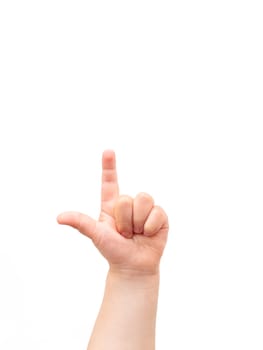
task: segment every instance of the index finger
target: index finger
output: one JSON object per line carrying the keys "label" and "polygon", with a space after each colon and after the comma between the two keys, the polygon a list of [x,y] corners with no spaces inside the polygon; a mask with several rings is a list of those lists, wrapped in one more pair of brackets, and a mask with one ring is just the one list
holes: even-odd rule
{"label": "index finger", "polygon": [[112,216],[113,212],[114,204],[119,195],[119,190],[117,174],[116,165],[116,159],[114,151],[110,150],[104,150],[102,157],[102,173],[101,196],[101,211]]}

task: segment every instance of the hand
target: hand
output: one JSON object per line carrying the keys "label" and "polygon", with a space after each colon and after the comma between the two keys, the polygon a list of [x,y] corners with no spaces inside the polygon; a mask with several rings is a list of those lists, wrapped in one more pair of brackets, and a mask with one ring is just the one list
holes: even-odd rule
{"label": "hand", "polygon": [[107,260],[112,271],[123,273],[140,274],[153,274],[158,272],[160,259],[166,243],[168,231],[168,219],[166,214],[162,208],[155,205],[151,196],[145,193],[139,193],[134,199],[128,196],[119,195],[115,156],[113,151],[108,150],[103,152],[102,161],[101,210],[98,221],[84,214],[77,212],[64,212],[57,217],[58,224],[68,225],[78,230],[83,234],[90,238],[98,249]]}

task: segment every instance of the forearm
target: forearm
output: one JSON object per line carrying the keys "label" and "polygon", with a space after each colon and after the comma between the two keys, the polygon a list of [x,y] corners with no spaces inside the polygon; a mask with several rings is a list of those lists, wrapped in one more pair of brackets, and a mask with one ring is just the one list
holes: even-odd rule
{"label": "forearm", "polygon": [[104,296],[100,311],[93,330],[87,350],[155,350],[155,330],[157,307],[159,284],[159,273],[151,275],[141,275],[139,276],[116,272],[110,270],[107,277]]}

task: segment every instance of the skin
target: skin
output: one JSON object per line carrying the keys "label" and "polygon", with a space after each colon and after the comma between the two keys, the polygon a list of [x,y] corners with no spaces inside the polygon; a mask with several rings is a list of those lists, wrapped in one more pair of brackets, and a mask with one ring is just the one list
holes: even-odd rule
{"label": "skin", "polygon": [[145,193],[139,193],[135,198],[125,195],[120,195],[116,167],[115,153],[110,150],[105,150],[102,156],[101,208],[98,220],[93,219],[85,214],[77,212],[65,212],[56,217],[59,224],[71,226],[92,240],[94,244],[100,252],[107,260],[109,264],[109,269],[106,281],[104,297],[89,343],[88,350],[153,350],[155,346],[155,329],[159,283],[159,266],[161,257],[166,244],[169,226],[166,212],[159,206],[155,205],[152,197]]}

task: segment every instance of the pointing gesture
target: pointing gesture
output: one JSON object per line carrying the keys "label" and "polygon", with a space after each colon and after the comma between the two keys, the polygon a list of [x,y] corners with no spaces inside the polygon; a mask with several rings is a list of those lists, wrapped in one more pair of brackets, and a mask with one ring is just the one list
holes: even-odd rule
{"label": "pointing gesture", "polygon": [[68,225],[78,230],[83,234],[90,238],[101,253],[107,259],[111,269],[118,271],[127,271],[146,274],[150,274],[155,273],[158,269],[161,256],[166,243],[168,230],[168,221],[167,216],[161,207],[154,205],[154,201],[151,196],[145,193],[139,193],[135,198],[125,195],[119,195],[119,189],[117,176],[115,155],[113,151],[108,150],[103,152],[102,159],[101,207],[101,211],[98,220],[93,219],[85,214],[77,212],[64,212],[57,217],[58,224]]}
{"label": "pointing gesture", "polygon": [[114,214],[114,207],[115,203],[119,196],[119,190],[116,166],[115,154],[111,151],[104,151],[102,158],[102,167],[101,200],[101,215],[100,220],[103,221],[103,220],[107,221],[107,219],[113,218]]}

